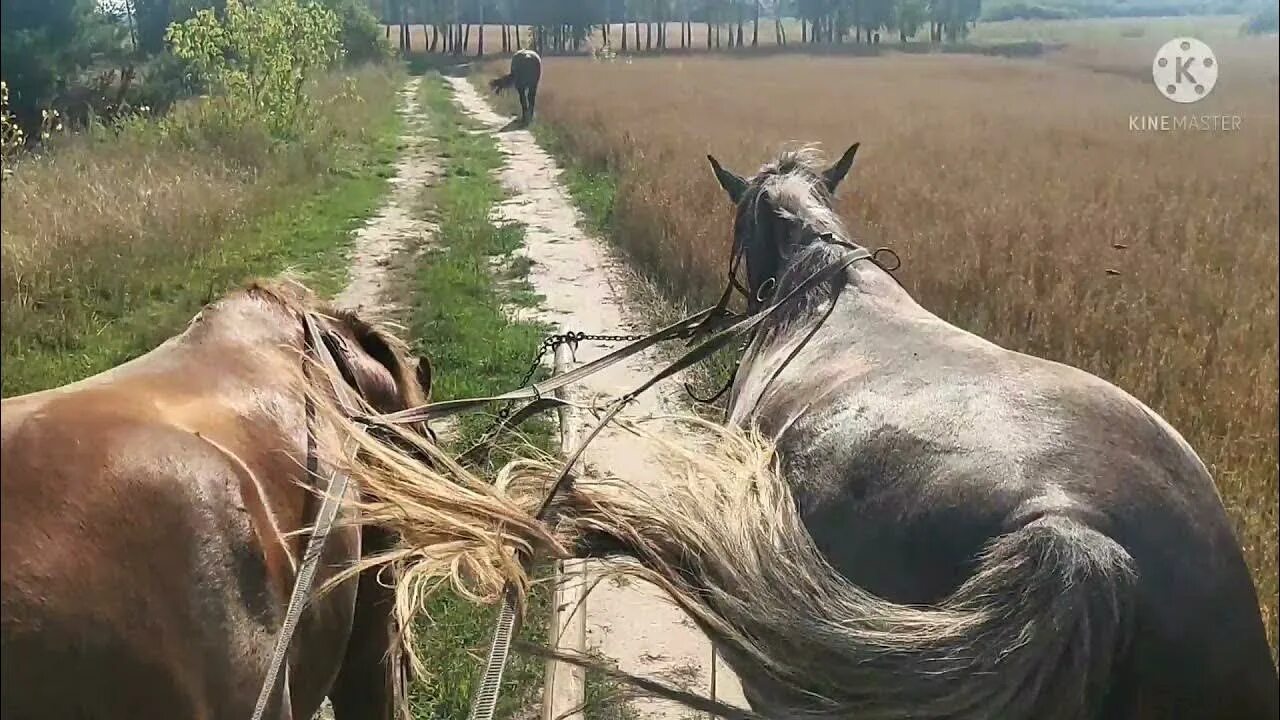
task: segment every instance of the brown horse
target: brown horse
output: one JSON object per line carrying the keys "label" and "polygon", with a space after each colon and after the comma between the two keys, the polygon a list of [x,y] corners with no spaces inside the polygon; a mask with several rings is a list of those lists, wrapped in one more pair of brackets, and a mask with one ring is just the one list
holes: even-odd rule
{"label": "brown horse", "polygon": [[[3,401],[3,479],[0,488],[4,562],[0,578],[0,645],[3,649],[2,716],[8,720],[75,718],[188,718],[246,720],[254,707],[307,538],[296,532],[310,524],[320,503],[305,467],[309,432],[304,413],[302,312],[312,312],[345,380],[374,410],[393,411],[424,402],[430,385],[430,365],[407,356],[399,340],[347,313],[320,308],[300,285],[256,283],[209,306],[180,334],[140,358],[81,382]],[[368,571],[313,599],[299,623],[282,683],[266,717],[276,720],[310,720],[327,695],[338,719],[389,720],[397,715],[404,677],[391,589]],[[378,528],[339,524],[330,535],[317,576],[317,587],[355,560],[390,547],[393,538]],[[321,412],[311,424],[320,457],[333,457],[338,432]]]}
{"label": "brown horse", "polygon": [[509,73],[490,81],[490,88],[495,94],[514,86],[518,94],[522,109],[520,122],[528,124],[533,118],[536,101],[537,90],[541,74],[541,63],[540,56],[532,50],[519,50],[511,58]]}
{"label": "brown horse", "polygon": [[783,154],[748,180],[711,161],[719,182],[737,208],[734,250],[744,258],[751,313],[766,312],[742,358],[728,403],[729,429],[708,446],[676,454],[676,470],[640,489],[604,479],[577,482],[572,500],[586,551],[635,555],[700,623],[737,673],[753,709],[771,718],[1086,720],[1275,720],[1280,702],[1256,591],[1211,475],[1188,443],[1155,412],[1122,390],[1081,370],[1008,350],[953,326],[927,311],[853,240],[831,206],[833,193],[852,165],[856,144],[836,164],[823,169],[810,151]]}

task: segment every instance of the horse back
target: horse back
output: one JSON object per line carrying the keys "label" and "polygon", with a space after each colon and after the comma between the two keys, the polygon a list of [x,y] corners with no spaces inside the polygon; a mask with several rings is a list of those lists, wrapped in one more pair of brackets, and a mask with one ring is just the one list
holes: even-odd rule
{"label": "horse back", "polygon": [[1044,516],[1067,516],[1112,538],[1133,557],[1137,573],[1134,625],[1113,685],[1110,717],[1275,717],[1277,681],[1264,633],[1255,589],[1210,474],[1183,438],[1145,405],[1108,383],[1074,368],[1011,352],[939,322],[936,327],[918,317],[881,335],[870,325],[819,335],[785,366],[774,358],[789,356],[795,347],[779,341],[778,350],[753,357],[740,383],[753,407],[735,407],[738,422],[753,422],[776,439],[785,472],[811,536],[834,567],[856,584],[897,603],[930,605],[941,602],[978,570],[984,552],[996,539]]}
{"label": "horse back", "polygon": [[[285,540],[282,534],[297,529],[306,510],[307,494],[292,483],[300,479],[299,458],[280,449],[294,444],[263,414],[247,411],[209,389],[241,386],[232,378],[189,372],[177,379],[161,369],[5,401],[3,433],[3,591],[0,638],[5,653],[3,711],[5,717],[244,717],[251,711],[283,612],[301,539]],[[327,667],[298,667],[290,685],[293,707],[318,706],[337,668],[354,601],[354,586],[341,589],[305,616],[298,636],[305,664]],[[328,568],[360,552],[353,532],[340,532],[328,548]],[[271,388],[258,387],[255,399],[263,405],[280,405]]]}
{"label": "horse back", "polygon": [[514,83],[518,89],[536,88],[540,80],[541,70],[541,61],[538,54],[529,50],[522,50],[516,52],[512,57],[510,65],[510,73]]}

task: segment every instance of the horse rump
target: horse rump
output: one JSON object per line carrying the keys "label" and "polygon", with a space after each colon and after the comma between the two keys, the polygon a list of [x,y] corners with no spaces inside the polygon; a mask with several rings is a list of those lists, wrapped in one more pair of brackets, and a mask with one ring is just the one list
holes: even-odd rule
{"label": "horse rump", "polygon": [[719,439],[695,450],[652,437],[664,457],[652,484],[639,488],[614,478],[580,478],[575,485],[562,516],[580,540],[579,550],[594,556],[625,554],[639,559],[641,568],[630,569],[660,586],[703,628],[738,674],[757,713],[779,717],[903,718],[1087,720],[1105,708],[1133,627],[1136,576],[1132,557],[1110,537],[1069,516],[1039,516],[990,542],[971,577],[941,603],[927,607],[898,604],[873,595],[840,575],[821,555],[800,518],[789,489],[776,470],[772,447],[754,435],[698,423]]}

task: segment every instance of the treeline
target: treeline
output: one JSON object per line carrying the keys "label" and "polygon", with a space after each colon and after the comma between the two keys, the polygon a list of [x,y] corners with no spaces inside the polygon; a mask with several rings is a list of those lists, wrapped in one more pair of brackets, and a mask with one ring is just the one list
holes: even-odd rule
{"label": "treeline", "polygon": [[[4,0],[0,17],[0,72],[8,92],[8,111],[29,136],[51,109],[75,126],[96,119],[106,120],[144,108],[149,112],[162,113],[177,99],[205,90],[197,72],[170,51],[165,37],[169,27],[192,18],[207,8],[222,16],[227,0]],[[340,43],[348,60],[359,62],[383,56],[387,50],[381,27],[366,0],[315,0],[338,18]]]}
{"label": "treeline", "polygon": [[[981,0],[370,0],[386,27],[389,39],[392,27],[397,28],[399,49],[409,52],[419,51],[482,55],[493,50],[508,52],[528,46],[543,52],[579,52],[596,32],[612,50],[624,52],[661,51],[678,48],[732,49],[759,46],[762,24],[772,24],[776,44],[809,43],[879,42],[881,32],[895,32],[903,42],[927,28],[931,42],[956,41],[964,37],[981,12]],[[498,26],[498,48],[486,48],[483,26]],[[784,18],[799,19],[799,37],[789,36]],[[424,47],[414,47],[413,26],[425,28]],[[694,25],[704,25],[695,38]]]}
{"label": "treeline", "polygon": [[1259,35],[1276,33],[1280,28],[1280,17],[1278,17],[1278,7],[1275,3],[1268,6],[1258,11],[1249,17],[1241,28],[1242,35]]}
{"label": "treeline", "polygon": [[1096,18],[1126,18],[1250,14],[1264,14],[1269,9],[1274,14],[1276,6],[1274,0],[1108,0],[997,0],[987,4],[982,14],[982,20],[997,21],[1021,19],[1042,20]]}

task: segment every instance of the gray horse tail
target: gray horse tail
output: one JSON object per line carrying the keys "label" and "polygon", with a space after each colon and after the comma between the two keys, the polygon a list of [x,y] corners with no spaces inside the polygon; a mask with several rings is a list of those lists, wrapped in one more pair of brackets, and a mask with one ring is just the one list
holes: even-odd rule
{"label": "gray horse tail", "polygon": [[664,460],[670,480],[644,489],[605,479],[581,483],[574,491],[575,521],[590,554],[621,552],[639,558],[645,577],[658,583],[701,626],[738,673],[757,713],[774,718],[1009,720],[1082,720],[1095,717],[1105,705],[1131,636],[1136,576],[1132,557],[1114,540],[1071,516],[1043,515],[992,541],[977,560],[974,574],[942,602],[925,608],[886,601],[849,582],[823,559],[801,521],[786,485],[760,454],[740,443],[729,453],[677,451],[679,468]]}
{"label": "gray horse tail", "polygon": [[817,628],[809,640],[849,643],[848,649],[836,649],[852,663],[829,687],[849,689],[833,698],[839,715],[853,717],[923,717],[1076,720],[1096,717],[1104,705],[1131,633],[1135,575],[1132,557],[1111,538],[1070,517],[1044,516],[994,540],[980,559],[975,574],[935,610],[891,603],[846,587],[844,608],[861,617],[826,617],[827,624],[851,623],[845,637]]}

